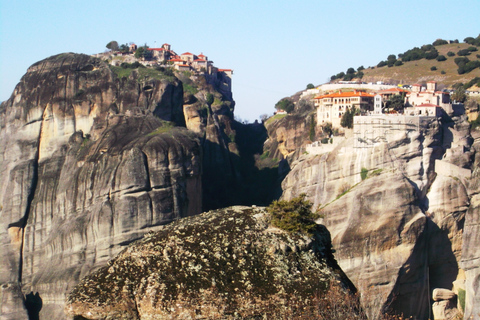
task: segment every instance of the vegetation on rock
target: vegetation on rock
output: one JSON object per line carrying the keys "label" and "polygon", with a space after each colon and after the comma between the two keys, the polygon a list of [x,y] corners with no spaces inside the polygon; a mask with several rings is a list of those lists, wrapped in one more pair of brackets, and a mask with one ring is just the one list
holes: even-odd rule
{"label": "vegetation on rock", "polygon": [[274,201],[267,209],[270,214],[272,225],[290,233],[298,233],[312,235],[316,228],[315,219],[319,217],[311,211],[312,203],[306,199],[306,194],[303,193],[289,201],[285,200]]}

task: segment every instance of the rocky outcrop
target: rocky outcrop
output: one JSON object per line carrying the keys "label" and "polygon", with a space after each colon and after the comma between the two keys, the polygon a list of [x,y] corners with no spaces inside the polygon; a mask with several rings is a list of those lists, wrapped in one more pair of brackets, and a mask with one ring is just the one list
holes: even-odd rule
{"label": "rocky outcrop", "polygon": [[63,305],[65,294],[85,275],[104,264],[127,244],[139,238],[145,233],[178,218],[200,213],[202,197],[201,172],[201,147],[196,135],[186,129],[173,126],[185,124],[182,107],[183,91],[180,82],[175,78],[152,69],[147,77],[141,68],[130,70],[121,78],[116,73],[121,69],[112,69],[100,60],[85,55],[61,54],[34,64],[20,81],[10,99],[0,106],[0,182],[3,187],[0,193],[0,244],[2,255],[0,270],[2,317],[6,319],[27,318],[23,304],[30,312],[41,306],[41,318],[63,318]]}
{"label": "rocky outcrop", "polygon": [[[158,232],[149,234],[123,251],[105,266],[82,280],[69,294],[66,309],[68,315],[90,319],[179,319],[216,318],[229,319],[286,316],[291,319],[305,316],[306,308],[289,316],[286,311],[295,309],[295,301],[303,301],[307,307],[315,294],[322,294],[333,279],[334,286],[340,285],[349,286],[332,257],[329,235],[325,228],[320,227],[313,237],[289,234],[268,224],[267,215],[263,208],[239,207],[230,207],[179,220],[164,227]],[[342,298],[347,301],[348,292]]]}
{"label": "rocky outcrop", "polygon": [[465,116],[455,116],[451,119],[446,117],[440,121],[433,120],[418,132],[406,132],[403,138],[378,145],[373,148],[353,148],[353,138],[347,139],[331,152],[315,156],[303,155],[291,165],[292,169],[282,184],[284,198],[289,199],[303,192],[308,194],[323,216],[323,222],[332,234],[332,241],[339,264],[362,294],[362,303],[367,309],[370,318],[374,319],[382,312],[393,312],[424,319],[431,316],[430,298],[434,288],[452,289],[452,284],[462,272],[459,268],[462,252],[463,223],[470,204],[467,185],[471,179],[470,168],[472,164],[471,140]]}

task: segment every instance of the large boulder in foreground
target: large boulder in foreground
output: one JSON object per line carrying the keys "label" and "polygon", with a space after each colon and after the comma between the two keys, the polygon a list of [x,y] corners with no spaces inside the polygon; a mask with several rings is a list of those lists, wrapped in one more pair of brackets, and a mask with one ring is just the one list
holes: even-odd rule
{"label": "large boulder in foreground", "polygon": [[[179,220],[165,226],[158,232],[149,234],[123,251],[106,266],[87,276],[71,291],[67,299],[66,312],[72,317],[91,319],[141,319],[248,318],[266,314],[276,318],[286,315],[282,310],[295,310],[295,302],[305,307],[313,303],[315,295],[324,292],[329,285],[349,287],[348,281],[333,259],[329,233],[323,226],[318,226],[314,237],[294,235],[268,225],[264,208],[230,207]],[[348,295],[346,291],[342,298],[336,297],[337,303],[344,304]],[[323,311],[316,310],[315,315],[320,316]],[[300,316],[291,312],[290,318]]]}

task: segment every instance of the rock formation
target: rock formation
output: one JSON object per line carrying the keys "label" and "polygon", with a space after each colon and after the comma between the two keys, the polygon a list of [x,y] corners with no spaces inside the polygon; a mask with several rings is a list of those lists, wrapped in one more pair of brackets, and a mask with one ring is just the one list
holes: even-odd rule
{"label": "rock formation", "polygon": [[[24,302],[31,312],[40,302],[42,318],[63,318],[63,305],[65,293],[82,277],[105,263],[126,245],[149,231],[178,218],[200,213],[202,204],[201,177],[201,147],[197,136],[184,128],[172,126],[185,124],[183,113],[183,91],[180,81],[159,71],[151,76],[142,75],[143,69],[129,70],[129,75],[119,78],[104,62],[86,55],[62,54],[35,63],[20,81],[10,99],[0,106],[0,183],[3,187],[0,193],[0,245],[2,253],[0,272],[2,317],[6,319],[26,318]],[[33,293],[27,300],[20,292]]]}
{"label": "rock formation", "polygon": [[406,132],[403,138],[378,145],[373,148],[353,148],[353,138],[347,139],[332,152],[314,156],[303,155],[291,164],[292,169],[282,184],[284,198],[288,199],[303,192],[308,194],[324,217],[322,221],[332,234],[332,241],[339,264],[362,294],[362,303],[367,308],[370,319],[374,319],[382,312],[390,311],[426,320],[431,314],[430,298],[434,288],[452,289],[452,283],[463,274],[459,268],[462,252],[463,223],[470,203],[467,187],[471,180],[470,174],[473,152],[468,123],[465,116],[454,115],[440,120],[433,120],[419,132]]}
{"label": "rock formation", "polygon": [[[269,226],[264,208],[230,207],[179,220],[165,226],[158,232],[149,234],[123,251],[106,266],[83,279],[68,296],[66,308],[68,315],[93,319],[180,319],[214,318],[231,319],[286,315],[286,310],[295,310],[295,301],[303,301],[308,306],[315,294],[324,291],[332,280],[335,286],[339,284],[348,287],[348,282],[332,257],[329,234],[325,228],[319,227],[314,237],[287,234],[285,231]],[[343,300],[348,301],[348,293],[344,292]],[[297,318],[294,313],[285,318]],[[297,317],[307,311],[305,307]]]}

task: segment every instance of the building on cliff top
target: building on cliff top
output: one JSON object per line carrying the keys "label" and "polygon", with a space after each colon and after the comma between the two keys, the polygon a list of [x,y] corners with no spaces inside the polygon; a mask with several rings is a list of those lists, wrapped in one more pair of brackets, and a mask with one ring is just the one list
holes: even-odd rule
{"label": "building on cliff top", "polygon": [[361,91],[356,90],[347,92],[343,92],[340,90],[339,92],[318,96],[314,98],[314,104],[317,109],[317,125],[321,125],[327,122],[331,123],[333,127],[340,127],[341,119],[346,110],[354,108],[358,110],[362,113],[373,111],[374,99],[374,95]]}

